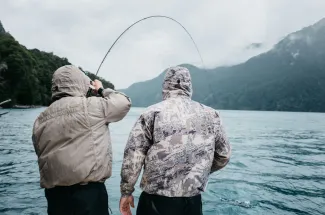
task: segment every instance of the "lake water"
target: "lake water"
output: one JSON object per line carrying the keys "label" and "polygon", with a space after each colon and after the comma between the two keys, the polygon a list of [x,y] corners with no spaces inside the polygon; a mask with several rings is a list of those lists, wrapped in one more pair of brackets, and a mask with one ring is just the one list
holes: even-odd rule
{"label": "lake water", "polygon": [[[233,148],[232,159],[227,167],[211,176],[208,186],[208,191],[203,194],[203,205],[204,215],[227,214],[247,214],[252,215],[277,214],[281,215],[298,214],[325,214],[325,114],[311,113],[261,112],[235,111],[221,111],[225,126]],[[36,117],[44,109],[32,109],[30,110],[14,110],[0,118],[0,214],[46,214],[46,201],[43,190],[39,186],[39,175],[36,156],[32,145],[31,136],[32,126]],[[111,125],[111,130],[113,145],[113,175],[106,183],[109,196],[109,203],[114,215],[118,214],[120,171],[124,148],[130,130],[142,110],[134,107],[123,121]],[[140,192],[138,182],[135,193],[135,203],[137,203]]]}

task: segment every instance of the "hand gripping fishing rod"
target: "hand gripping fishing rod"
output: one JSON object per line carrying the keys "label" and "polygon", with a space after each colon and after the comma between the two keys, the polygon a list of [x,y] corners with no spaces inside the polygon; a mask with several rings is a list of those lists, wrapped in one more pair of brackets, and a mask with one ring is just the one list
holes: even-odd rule
{"label": "hand gripping fishing rod", "polygon": [[174,19],[170,17],[161,15],[152,15],[154,16],[149,16],[141,19],[137,21],[131,25],[121,33],[117,39],[116,39],[107,52],[100,64],[97,70],[96,75],[97,76],[100,69],[107,56],[110,52],[119,39],[121,38],[124,33],[125,33],[131,28],[138,23],[148,19],[155,18],[163,18],[168,19],[173,21],[182,27],[186,32],[189,36],[195,46],[196,49],[200,57],[201,61],[202,64],[204,68],[205,68],[203,60],[200,52],[193,38],[189,32],[187,30],[181,23]]}

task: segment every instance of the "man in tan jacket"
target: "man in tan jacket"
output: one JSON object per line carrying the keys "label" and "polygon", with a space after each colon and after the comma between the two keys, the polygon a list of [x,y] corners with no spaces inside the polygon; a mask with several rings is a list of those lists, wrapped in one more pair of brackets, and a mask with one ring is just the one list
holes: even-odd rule
{"label": "man in tan jacket", "polygon": [[[108,125],[123,119],[130,109],[131,105],[130,99],[122,93],[109,89],[103,89],[100,81],[96,80],[93,82],[82,72],[76,66],[68,65],[60,68],[53,74],[52,85],[52,104],[43,112],[39,115],[34,124],[32,138],[35,151],[38,157],[38,161],[40,174],[40,186],[45,189],[45,194],[48,204],[48,214],[54,215],[85,214],[108,215],[108,198],[106,188],[104,184],[105,180],[111,176],[112,168],[112,152],[110,135]],[[86,95],[90,87],[93,87],[100,96],[87,97]]]}

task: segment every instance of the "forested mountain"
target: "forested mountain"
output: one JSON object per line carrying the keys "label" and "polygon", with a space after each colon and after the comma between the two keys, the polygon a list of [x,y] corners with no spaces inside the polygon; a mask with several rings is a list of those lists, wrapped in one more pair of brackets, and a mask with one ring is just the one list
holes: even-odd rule
{"label": "forested mountain", "polygon": [[[193,99],[219,109],[268,110],[291,111],[302,111],[325,112],[325,18],[313,25],[302,29],[287,36],[267,52],[252,58],[242,64],[226,67],[220,67],[206,71],[191,65],[184,64],[191,72],[194,90]],[[7,33],[0,22],[0,101],[11,98],[15,104],[26,105],[48,105],[50,101],[51,78],[54,71],[61,66],[70,64],[68,59],[59,57],[53,54],[40,51],[36,49],[28,49],[15,40],[13,36]],[[132,98],[133,106],[144,107],[161,101],[161,89],[164,73],[151,80],[133,84],[127,89],[121,90]],[[113,84],[102,79],[105,87],[115,88]],[[86,72],[91,79],[99,78],[90,72]]]}
{"label": "forested mountain", "polygon": [[[7,33],[0,21],[0,102],[7,99],[12,99],[13,103],[10,104],[29,105],[49,105],[51,98],[51,83],[52,75],[56,69],[64,65],[72,64],[66,58],[62,58],[50,53],[44,52],[37,49],[28,49],[22,45],[11,35]],[[102,81],[104,86],[107,87],[114,88],[113,84],[100,78],[89,72],[85,71],[86,74],[93,80],[96,78]]]}
{"label": "forested mountain", "polygon": [[[265,110],[292,111],[325,112],[325,19],[323,19],[313,25],[290,34],[278,43],[269,51],[252,58],[241,64],[233,66],[216,68],[208,71],[189,65],[182,65],[190,69],[192,77],[194,93],[193,99],[218,109]],[[122,91],[131,97],[134,106],[146,107],[157,102],[161,101],[161,89],[164,72],[154,79],[134,84]]]}

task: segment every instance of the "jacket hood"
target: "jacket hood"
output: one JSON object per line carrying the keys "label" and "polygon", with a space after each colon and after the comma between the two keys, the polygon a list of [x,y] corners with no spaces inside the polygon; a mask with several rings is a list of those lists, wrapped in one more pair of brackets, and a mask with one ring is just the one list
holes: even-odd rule
{"label": "jacket hood", "polygon": [[52,79],[52,100],[57,100],[63,97],[69,96],[74,97],[81,97],[86,96],[87,92],[89,88],[91,79],[75,66],[71,65],[67,65],[61,67],[54,72]]}
{"label": "jacket hood", "polygon": [[191,77],[190,73],[188,69],[184,67],[176,66],[178,67],[172,67],[168,69],[165,75],[164,81],[163,84],[163,100],[167,99],[171,97],[183,96],[191,98],[192,96],[192,86]]}

